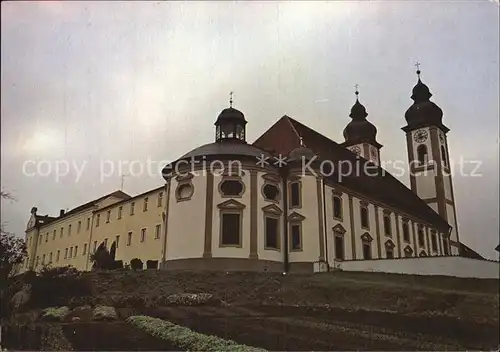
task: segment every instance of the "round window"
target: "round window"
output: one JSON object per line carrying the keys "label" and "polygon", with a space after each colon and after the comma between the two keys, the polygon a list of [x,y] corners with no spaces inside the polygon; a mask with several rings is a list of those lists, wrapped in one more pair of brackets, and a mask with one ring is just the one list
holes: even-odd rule
{"label": "round window", "polygon": [[263,189],[263,193],[266,199],[273,200],[277,200],[279,195],[279,189],[275,185],[267,184],[269,185],[265,185]]}
{"label": "round window", "polygon": [[243,185],[240,181],[232,180],[227,180],[222,183],[220,188],[222,192],[225,196],[239,196],[243,191]]}

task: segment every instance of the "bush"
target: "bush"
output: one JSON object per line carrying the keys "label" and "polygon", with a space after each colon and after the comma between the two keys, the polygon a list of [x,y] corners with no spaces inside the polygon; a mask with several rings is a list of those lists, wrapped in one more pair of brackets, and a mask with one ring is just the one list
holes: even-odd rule
{"label": "bush", "polygon": [[147,259],[146,264],[147,269],[157,269],[158,267],[158,260],[148,260]]}
{"label": "bush", "polygon": [[118,261],[114,261],[113,269],[117,270],[118,269],[123,269],[124,267],[123,261],[121,260],[116,260]]}
{"label": "bush", "polygon": [[159,319],[146,316],[132,316],[127,318],[127,322],[131,323],[147,333],[172,343],[180,349],[188,351],[233,351],[252,352],[265,351],[265,350],[239,344],[230,340],[225,340],[216,336],[206,335],[192,331],[188,328],[177,325],[170,322]]}
{"label": "bush", "polygon": [[67,267],[43,268],[37,277],[33,278],[31,284],[32,299],[29,301],[36,307],[41,307],[65,305],[71,299],[77,297],[90,296],[92,293],[92,283],[88,277],[83,277],[81,272],[72,267],[66,266]]}
{"label": "bush", "polygon": [[55,321],[61,321],[68,315],[70,311],[68,307],[64,306],[62,307],[53,307],[47,308],[43,310],[42,320]]}
{"label": "bush", "polygon": [[142,270],[143,268],[143,263],[139,258],[135,258],[130,261],[130,266],[132,270]]}
{"label": "bush", "polygon": [[100,321],[109,320],[116,320],[117,318],[117,314],[115,308],[110,306],[98,306],[94,308],[93,315],[94,320]]}
{"label": "bush", "polygon": [[201,305],[211,301],[213,297],[212,294],[206,293],[200,293],[196,294],[188,293],[182,293],[180,294],[173,294],[168,296],[165,303],[168,305],[173,305],[190,306]]}

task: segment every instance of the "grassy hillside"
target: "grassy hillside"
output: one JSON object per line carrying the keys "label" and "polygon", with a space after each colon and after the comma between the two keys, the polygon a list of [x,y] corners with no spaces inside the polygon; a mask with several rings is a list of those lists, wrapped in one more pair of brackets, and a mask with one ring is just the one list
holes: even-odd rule
{"label": "grassy hillside", "polygon": [[[454,350],[498,348],[499,343],[499,281],[370,273],[350,273],[340,272],[309,275],[286,275],[263,273],[217,273],[142,271],[104,271],[81,274],[91,284],[91,293],[81,297],[69,297],[57,303],[73,308],[86,305],[103,305],[115,307],[118,314],[118,320],[110,322],[95,322],[90,315],[81,315],[77,321],[67,319],[60,322],[42,322],[34,318],[28,325],[37,329],[60,327],[66,342],[76,350],[120,350],[139,349],[138,345],[156,350],[183,350],[172,342],[158,341],[158,337],[149,336],[126,323],[127,316],[144,315],[165,320],[203,334],[212,335],[246,345],[271,350]],[[208,293],[211,298],[195,306],[171,299],[172,295],[182,293]],[[23,333],[11,328],[11,348],[18,348]],[[84,337],[89,334],[97,337],[92,340]]]}

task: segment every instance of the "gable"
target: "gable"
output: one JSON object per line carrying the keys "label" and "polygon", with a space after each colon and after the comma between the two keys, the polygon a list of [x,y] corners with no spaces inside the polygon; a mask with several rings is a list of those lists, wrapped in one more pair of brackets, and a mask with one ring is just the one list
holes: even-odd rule
{"label": "gable", "polygon": [[283,212],[278,206],[274,204],[270,204],[262,208],[262,211],[268,213],[274,214],[277,215],[281,215]]}
{"label": "gable", "polygon": [[233,199],[230,199],[219,204],[216,206],[220,209],[224,209],[228,210],[233,209],[240,210],[245,208],[245,205]]}
{"label": "gable", "polygon": [[99,201],[95,204],[98,208],[99,209],[104,208],[110,205],[114,204],[123,200],[124,199],[113,196],[109,196]]}
{"label": "gable", "polygon": [[277,154],[288,155],[291,150],[300,147],[300,138],[290,122],[289,117],[285,115],[273,125],[252,144],[256,147],[265,150],[273,154]]}
{"label": "gable", "polygon": [[300,214],[296,212],[292,212],[288,217],[288,221],[293,222],[299,222],[305,220],[305,217]]}

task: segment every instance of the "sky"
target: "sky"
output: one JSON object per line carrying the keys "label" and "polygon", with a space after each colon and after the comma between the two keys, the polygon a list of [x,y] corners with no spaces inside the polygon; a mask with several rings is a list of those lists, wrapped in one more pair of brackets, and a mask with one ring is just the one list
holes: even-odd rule
{"label": "sky", "polygon": [[[214,141],[214,122],[219,112],[228,106],[229,92],[234,91],[234,107],[244,112],[247,120],[247,141],[252,142],[282,116],[286,114],[340,143],[354,99],[354,85],[359,84],[360,99],[368,111],[368,118],[378,129],[377,139],[382,145],[381,160],[407,160],[404,113],[411,104],[411,91],[416,82],[415,63],[421,62],[422,79],[433,93],[432,100],[443,109],[452,163],[464,166],[453,177],[461,241],[489,258],[499,258],[494,250],[499,241],[499,1],[482,1],[262,2],[200,1],[176,2],[1,2],[1,187],[16,198],[15,202],[2,200],[1,216],[8,229],[22,237],[33,206],[42,214],[57,215],[60,209],[72,208],[120,188],[123,174],[123,190],[132,195],[163,185],[158,169],[197,146]],[[409,186],[408,174],[398,178]]]}

